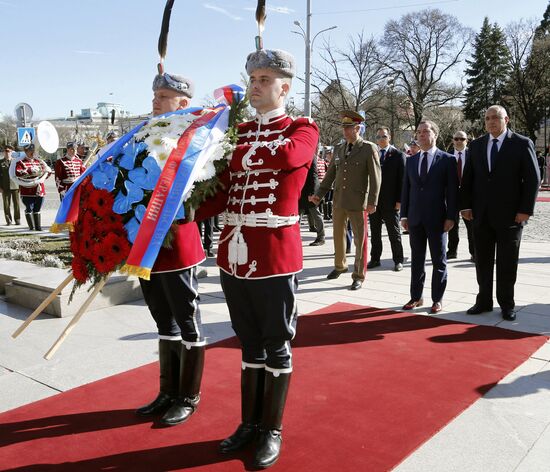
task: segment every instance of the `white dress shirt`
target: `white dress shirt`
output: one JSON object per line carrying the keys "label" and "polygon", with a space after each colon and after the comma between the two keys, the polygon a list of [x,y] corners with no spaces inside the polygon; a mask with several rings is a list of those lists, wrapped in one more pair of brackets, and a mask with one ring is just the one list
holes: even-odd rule
{"label": "white dress shirt", "polygon": [[462,163],[462,172],[464,172],[465,162],[465,157],[467,150],[467,146],[464,150],[460,151],[454,150],[454,155],[457,162],[458,164],[459,152],[461,153]]}

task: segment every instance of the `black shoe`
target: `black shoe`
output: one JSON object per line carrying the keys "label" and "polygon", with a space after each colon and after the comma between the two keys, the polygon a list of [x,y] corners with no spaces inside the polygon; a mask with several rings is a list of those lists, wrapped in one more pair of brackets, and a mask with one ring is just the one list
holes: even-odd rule
{"label": "black shoe", "polygon": [[219,451],[224,454],[236,451],[241,449],[245,446],[254,441],[257,435],[258,431],[257,425],[241,423],[235,432],[230,436],[222,441],[219,446]]}
{"label": "black shoe", "polygon": [[343,270],[339,270],[335,269],[330,272],[327,276],[327,279],[332,280],[332,279],[336,279],[342,274],[348,272],[348,270],[347,268]]}
{"label": "black shoe", "polygon": [[493,308],[489,306],[485,307],[476,303],[476,304],[469,309],[465,312],[469,315],[476,315],[481,314],[485,312],[489,312],[493,311]]}
{"label": "black shoe", "polygon": [[448,251],[446,255],[446,258],[449,259],[456,259],[457,257],[457,253],[455,252]]}
{"label": "black shoe", "polygon": [[279,457],[282,441],[281,431],[277,430],[268,430],[266,431],[261,431],[260,434],[254,462],[254,466],[260,468],[265,468],[269,467],[275,463]]}
{"label": "black shoe", "polygon": [[367,269],[371,269],[382,266],[380,261],[375,261],[371,260],[367,265]]}
{"label": "black shoe", "polygon": [[156,398],[150,403],[142,407],[138,408],[135,412],[138,416],[148,416],[165,413],[172,405],[174,400],[171,396],[165,393],[160,392]]}
{"label": "black shoe", "polygon": [[175,400],[173,404],[163,416],[160,421],[163,424],[167,426],[173,426],[187,421],[193,413],[197,410],[200,399],[199,395],[192,398],[179,398]]}
{"label": "black shoe", "polygon": [[309,232],[317,232],[317,230],[315,228],[311,227],[309,227]]}
{"label": "black shoe", "polygon": [[350,290],[357,290],[361,288],[362,286],[362,281],[358,280],[354,280],[350,287]]}
{"label": "black shoe", "polygon": [[516,319],[516,313],[513,308],[502,308],[502,317],[504,320],[513,321]]}
{"label": "black shoe", "polygon": [[394,271],[398,272],[403,270],[403,264],[401,263],[396,263],[394,267]]}
{"label": "black shoe", "polygon": [[308,245],[311,246],[320,246],[325,244],[325,239],[323,238],[318,238],[313,241],[313,242]]}
{"label": "black shoe", "polygon": [[215,257],[215,256],[211,249],[208,249],[204,252],[206,252],[207,257],[211,258]]}

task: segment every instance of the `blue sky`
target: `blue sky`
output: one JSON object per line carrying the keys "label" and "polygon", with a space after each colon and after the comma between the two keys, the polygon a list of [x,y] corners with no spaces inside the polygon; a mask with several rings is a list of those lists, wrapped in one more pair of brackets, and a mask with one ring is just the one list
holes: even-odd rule
{"label": "blue sky", "polygon": [[[67,116],[70,110],[92,107],[99,101],[113,101],[122,104],[133,113],[148,113],[151,108],[151,86],[158,60],[157,41],[165,0],[0,0],[0,16],[2,23],[0,38],[3,71],[0,75],[0,114],[11,115],[16,103],[27,102],[32,106],[36,116],[42,119]],[[255,0],[175,0],[166,63],[167,72],[186,74],[196,82],[195,104],[199,105],[217,87],[230,83],[239,83],[247,53],[254,49],[254,37],[257,30],[254,18]],[[502,26],[521,18],[541,18],[549,0],[387,0],[383,2],[356,0],[337,2],[330,0],[312,0],[312,34],[334,25],[339,27],[322,35],[337,47],[345,47],[349,37],[363,31],[368,35],[381,35],[386,21],[419,9],[433,7],[458,17],[462,23],[478,32],[485,16]],[[269,9],[264,38],[265,47],[286,49],[296,55],[299,75],[304,74],[304,40],[290,31],[296,28],[292,23],[297,19],[305,26],[306,0],[267,0]],[[302,84],[295,80],[294,94],[296,103],[301,103]],[[317,53],[322,43],[319,37],[314,45],[313,64],[318,58]]]}

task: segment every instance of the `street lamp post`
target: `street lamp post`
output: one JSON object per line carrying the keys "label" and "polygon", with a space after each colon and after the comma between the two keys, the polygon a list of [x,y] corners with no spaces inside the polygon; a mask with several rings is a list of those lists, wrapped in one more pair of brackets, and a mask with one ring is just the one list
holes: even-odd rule
{"label": "street lamp post", "polygon": [[324,32],[337,28],[337,26],[333,26],[319,31],[311,40],[311,0],[307,0],[306,28],[305,32],[299,21],[294,21],[294,25],[296,25],[301,31],[292,31],[293,33],[301,35],[304,39],[305,45],[305,89],[304,110],[304,114],[307,118],[311,116],[311,94],[310,90],[311,84],[311,53],[314,42],[318,35]]}

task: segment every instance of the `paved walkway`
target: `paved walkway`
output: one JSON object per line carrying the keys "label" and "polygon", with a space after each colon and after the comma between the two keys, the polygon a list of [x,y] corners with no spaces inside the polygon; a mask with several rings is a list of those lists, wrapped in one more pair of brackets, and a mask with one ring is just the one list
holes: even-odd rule
{"label": "paved walkway", "polygon": [[[143,301],[87,313],[51,361],[45,361],[42,357],[69,320],[41,316],[15,341],[9,336],[29,314],[30,310],[9,304],[0,298],[0,411],[5,411],[55,394],[156,360],[157,343],[154,324]],[[550,469],[550,344],[548,343],[494,388],[428,441],[394,470],[401,472],[459,471],[464,472],[511,471],[542,472]],[[527,228],[522,246],[520,266],[516,290],[519,313],[516,322],[502,321],[499,311],[475,317],[465,315],[465,310],[473,303],[476,291],[475,272],[467,254],[464,233],[459,248],[459,258],[450,262],[448,286],[441,318],[492,325],[550,336],[550,237],[543,238],[538,230],[532,236]],[[325,277],[332,267],[332,231],[329,224],[327,245],[319,247],[308,247],[315,235],[304,230],[305,270],[300,274],[299,309],[303,314],[340,301],[386,308],[399,309],[409,298],[410,265],[406,262],[404,271],[397,273],[390,271],[393,265],[389,256],[389,243],[385,241],[382,267],[368,272],[365,286],[357,292],[346,290],[351,282],[349,273],[329,282]],[[232,335],[226,308],[213,258],[206,261],[210,276],[200,280],[204,326],[210,340],[214,341]],[[542,220],[550,204],[537,204],[537,212]],[[52,220],[55,210],[46,210],[44,219],[46,225]],[[404,236],[405,254],[409,256],[408,238]],[[427,316],[427,309],[423,308],[415,312]]]}

